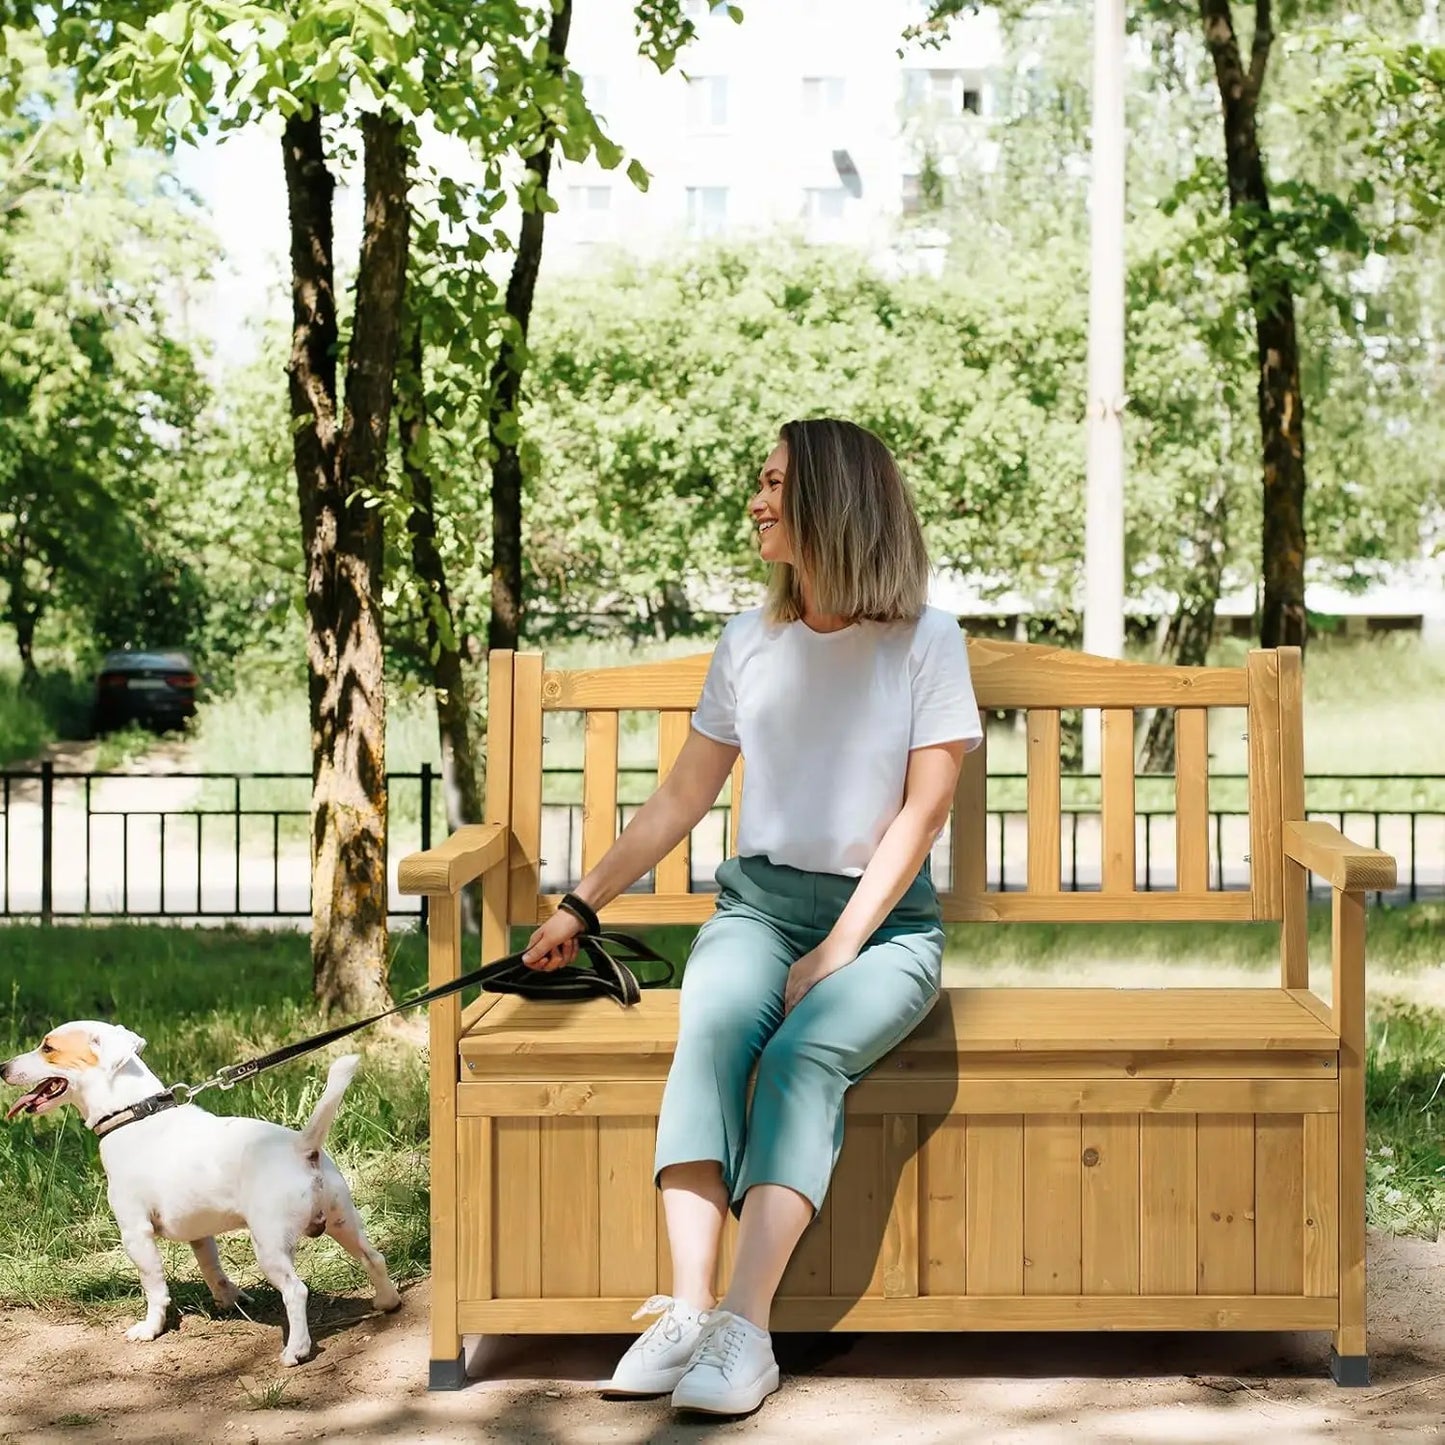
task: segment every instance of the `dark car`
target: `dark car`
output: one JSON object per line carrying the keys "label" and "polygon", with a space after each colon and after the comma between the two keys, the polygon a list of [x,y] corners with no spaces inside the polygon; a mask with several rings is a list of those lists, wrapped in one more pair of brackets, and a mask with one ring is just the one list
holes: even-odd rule
{"label": "dark car", "polygon": [[107,654],[97,675],[93,711],[93,730],[98,736],[133,723],[159,732],[182,726],[194,716],[199,678],[190,657],[182,651],[122,651]]}

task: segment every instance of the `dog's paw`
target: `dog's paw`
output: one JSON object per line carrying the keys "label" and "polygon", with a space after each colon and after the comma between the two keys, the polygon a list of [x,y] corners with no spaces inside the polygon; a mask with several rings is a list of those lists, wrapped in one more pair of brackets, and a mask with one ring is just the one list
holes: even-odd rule
{"label": "dog's paw", "polygon": [[288,1346],[280,1355],[280,1363],[288,1368],[298,1366],[308,1358],[311,1352],[311,1342],[308,1340],[302,1349],[294,1349]]}
{"label": "dog's paw", "polygon": [[163,1331],[164,1322],[154,1323],[147,1319],[136,1323],[127,1329],[126,1334],[127,1340],[135,1342],[149,1342],[155,1340]]}
{"label": "dog's paw", "polygon": [[394,1287],[389,1286],[385,1289],[377,1291],[374,1298],[374,1304],[380,1311],[388,1313],[392,1312],[399,1308],[403,1302],[402,1297]]}
{"label": "dog's paw", "polygon": [[220,1288],[213,1291],[213,1297],[216,1304],[220,1309],[227,1310],[233,1308],[240,1302],[248,1304],[252,1302],[251,1297],[231,1280],[227,1279],[221,1282]]}

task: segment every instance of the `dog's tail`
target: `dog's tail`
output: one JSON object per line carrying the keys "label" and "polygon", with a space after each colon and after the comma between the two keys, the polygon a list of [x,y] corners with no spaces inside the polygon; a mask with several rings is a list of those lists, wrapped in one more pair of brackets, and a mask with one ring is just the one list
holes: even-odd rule
{"label": "dog's tail", "polygon": [[322,1149],[346,1090],[354,1075],[360,1060],[359,1054],[351,1054],[336,1059],[329,1069],[326,1086],[309,1119],[299,1135],[299,1149],[308,1157],[318,1155]]}

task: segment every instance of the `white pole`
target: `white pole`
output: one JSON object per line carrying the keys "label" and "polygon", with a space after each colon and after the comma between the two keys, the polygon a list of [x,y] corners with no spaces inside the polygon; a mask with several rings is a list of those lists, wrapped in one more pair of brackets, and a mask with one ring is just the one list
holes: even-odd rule
{"label": "white pole", "polygon": [[[1084,651],[1114,658],[1123,655],[1124,548],[1123,495],[1124,321],[1125,317],[1124,202],[1125,126],[1124,93],[1125,0],[1094,0],[1091,209],[1091,268],[1089,317],[1084,624]],[[1099,767],[1099,713],[1085,713],[1084,762],[1087,772]]]}

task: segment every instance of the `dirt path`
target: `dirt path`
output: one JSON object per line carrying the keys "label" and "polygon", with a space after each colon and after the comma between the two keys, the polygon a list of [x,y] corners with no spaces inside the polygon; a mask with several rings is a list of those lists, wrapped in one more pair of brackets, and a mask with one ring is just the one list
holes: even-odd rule
{"label": "dirt path", "polygon": [[[993,1441],[1285,1441],[1407,1439],[1445,1441],[1445,1243],[1377,1237],[1371,1239],[1371,1323],[1374,1382],[1366,1390],[1337,1390],[1325,1372],[1327,1340],[1314,1335],[779,1337],[784,1387],[748,1421],[716,1423],[673,1416],[665,1401],[619,1402],[600,1399],[591,1383],[606,1374],[624,1342],[619,1338],[511,1338],[479,1342],[473,1364],[486,1375],[460,1393],[426,1393],[427,1285],[411,1288],[396,1316],[376,1317],[361,1299],[312,1297],[312,1321],[319,1354],[297,1371],[278,1365],[281,1314],[274,1294],[259,1294],[254,1323],[238,1317],[211,1319],[189,1308],[180,1327],[148,1347],[124,1341],[119,1318],[88,1325],[18,1310],[0,1311],[0,1442],[214,1442],[237,1445],[324,1439],[597,1443],[687,1441],[717,1436],[826,1445],[851,1445],[861,1439],[917,1445]],[[275,1408],[255,1408],[281,1380],[286,1383]]]}

